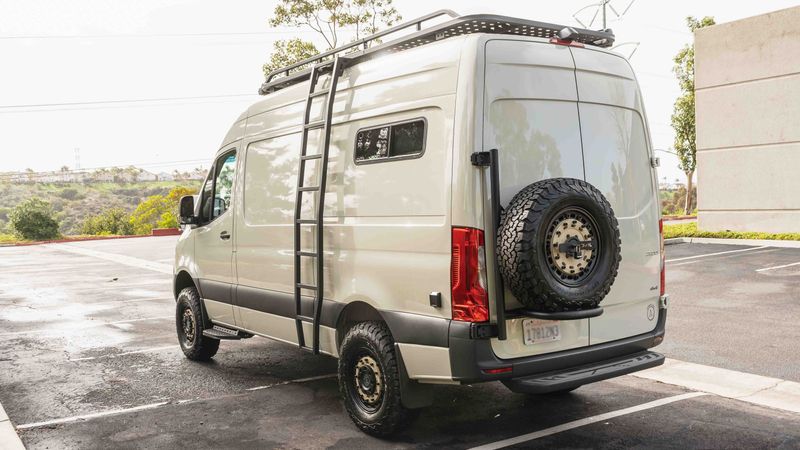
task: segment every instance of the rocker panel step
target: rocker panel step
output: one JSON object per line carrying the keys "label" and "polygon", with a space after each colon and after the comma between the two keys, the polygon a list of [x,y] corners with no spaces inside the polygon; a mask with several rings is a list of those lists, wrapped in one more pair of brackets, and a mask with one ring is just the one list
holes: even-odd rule
{"label": "rocker panel step", "polygon": [[224,340],[237,340],[252,337],[252,335],[238,331],[215,325],[212,329],[203,329],[203,336],[215,339]]}

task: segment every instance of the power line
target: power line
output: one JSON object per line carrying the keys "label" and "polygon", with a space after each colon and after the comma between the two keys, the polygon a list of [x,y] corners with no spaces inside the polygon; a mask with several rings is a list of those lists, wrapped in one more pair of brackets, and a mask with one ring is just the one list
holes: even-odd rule
{"label": "power line", "polygon": [[175,97],[152,98],[140,99],[107,100],[95,101],[74,102],[52,103],[30,104],[6,105],[0,105],[0,109],[35,108],[74,106],[101,105],[108,104],[134,103],[149,102],[174,101],[182,101],[200,99],[212,99],[238,97],[257,97],[256,93],[243,94],[228,94],[201,96]]}
{"label": "power line", "polygon": [[281,29],[256,32],[230,32],[208,33],[155,33],[133,34],[117,34],[75,35],[0,35],[0,40],[20,40],[29,39],[33,40],[56,39],[118,39],[141,38],[174,38],[197,37],[241,37],[271,35],[282,34],[307,34],[316,32],[309,30],[302,30],[298,29],[284,30]]}

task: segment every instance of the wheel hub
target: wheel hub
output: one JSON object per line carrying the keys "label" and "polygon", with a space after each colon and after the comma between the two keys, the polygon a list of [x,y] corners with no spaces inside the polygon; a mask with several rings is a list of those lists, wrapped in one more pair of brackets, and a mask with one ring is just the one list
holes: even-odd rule
{"label": "wheel hub", "polygon": [[372,406],[380,402],[382,391],[382,379],[380,367],[374,359],[370,356],[363,356],[357,361],[355,369],[355,377],[356,390],[360,399],[367,405]]}
{"label": "wheel hub", "polygon": [[187,308],[184,311],[182,317],[182,326],[183,332],[187,342],[194,342],[195,328],[194,317],[191,310]]}
{"label": "wheel hub", "polygon": [[597,252],[594,224],[592,219],[584,211],[576,209],[568,209],[557,215],[551,222],[547,231],[546,254],[551,271],[563,281],[574,282],[580,281],[588,275],[595,259]]}

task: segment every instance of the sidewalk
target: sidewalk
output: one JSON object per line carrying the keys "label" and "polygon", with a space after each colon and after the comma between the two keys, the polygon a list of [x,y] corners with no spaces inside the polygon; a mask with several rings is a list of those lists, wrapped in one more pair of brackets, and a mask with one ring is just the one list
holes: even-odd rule
{"label": "sidewalk", "polygon": [[0,450],[24,450],[25,448],[15,430],[14,426],[5,412],[1,403],[0,405]]}

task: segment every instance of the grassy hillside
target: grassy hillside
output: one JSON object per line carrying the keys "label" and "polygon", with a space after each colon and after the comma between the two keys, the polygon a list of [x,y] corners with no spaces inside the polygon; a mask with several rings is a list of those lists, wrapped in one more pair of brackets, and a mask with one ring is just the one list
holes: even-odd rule
{"label": "grassy hillside", "polygon": [[40,183],[24,184],[0,183],[0,196],[3,200],[0,210],[0,234],[5,230],[10,212],[18,204],[32,197],[39,197],[51,203],[60,224],[61,233],[67,235],[77,234],[81,224],[86,217],[98,214],[109,208],[120,207],[129,212],[133,211],[141,201],[152,195],[165,195],[173,188],[183,186],[198,189],[201,181],[160,181],[156,182],[117,183],[110,182],[81,184],[77,183]]}

